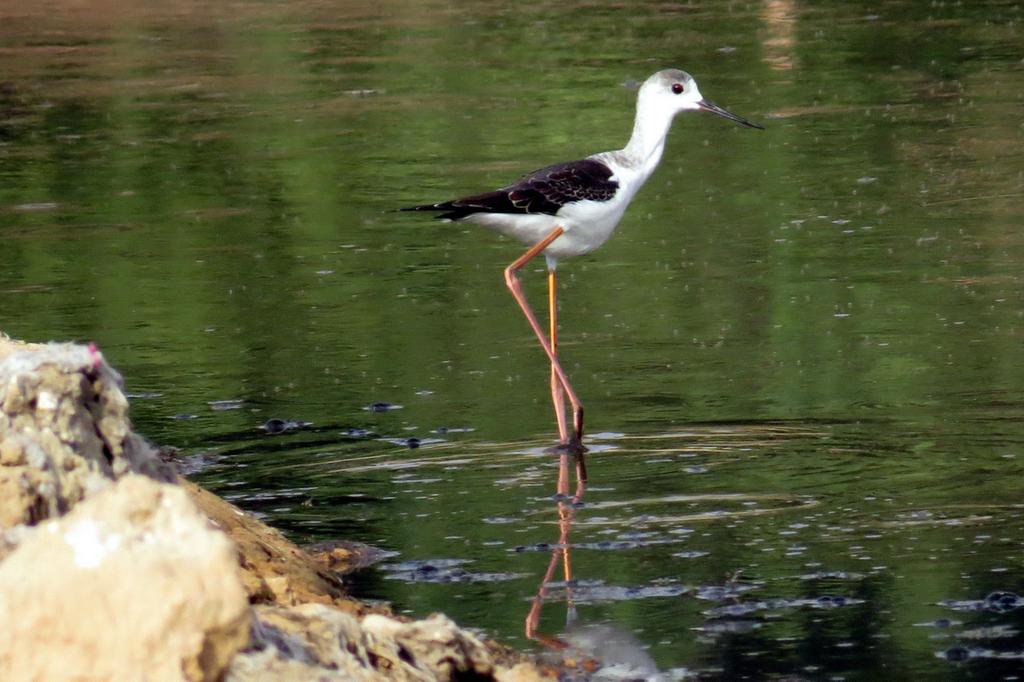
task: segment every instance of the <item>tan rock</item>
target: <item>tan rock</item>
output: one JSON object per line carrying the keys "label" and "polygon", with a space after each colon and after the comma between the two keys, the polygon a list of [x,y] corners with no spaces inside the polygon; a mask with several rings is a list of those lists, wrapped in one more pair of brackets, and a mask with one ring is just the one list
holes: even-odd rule
{"label": "tan rock", "polygon": [[255,608],[256,617],[250,649],[234,658],[227,676],[227,682],[242,682],[326,680],[350,680],[354,682],[368,682],[395,678],[382,676],[377,670],[363,642],[365,636],[355,616],[318,604],[309,605],[286,608],[264,604]]}
{"label": "tan rock", "polygon": [[274,603],[287,606],[308,603],[329,604],[355,614],[386,609],[373,609],[347,596],[340,581],[334,574],[289,540],[283,534],[228,502],[184,479],[179,479],[179,483],[215,525],[229,535],[236,545],[238,560],[246,589],[253,603]]}
{"label": "tan rock", "polygon": [[558,673],[553,671],[549,674],[545,673],[532,662],[520,662],[509,668],[500,667],[496,670],[495,679],[498,682],[550,682],[558,677]]}
{"label": "tan rock", "polygon": [[520,658],[502,665],[495,661],[496,650],[440,614],[424,620],[411,622],[372,613],[361,619],[318,604],[286,608],[272,606],[257,606],[251,648],[235,658],[228,673],[227,682],[262,682],[266,680],[389,680],[399,682],[425,682],[465,680],[502,680],[508,682],[536,682],[547,679],[535,665]]}
{"label": "tan rock", "polygon": [[0,618],[4,635],[0,640],[0,680],[217,680],[249,636],[250,609],[238,574],[233,546],[223,534],[210,528],[207,519],[178,487],[132,474],[81,504],[59,521],[46,521],[0,564]]}
{"label": "tan rock", "polygon": [[69,344],[22,344],[0,335],[0,508],[0,528],[33,523],[65,513],[78,502],[106,487],[116,478],[132,471],[165,481],[173,480],[173,470],[157,459],[152,448],[131,430],[127,400],[121,390],[121,378],[94,348]]}
{"label": "tan rock", "polygon": [[419,621],[405,622],[372,613],[363,619],[362,624],[376,656],[389,662],[393,671],[406,673],[407,669],[411,668],[406,679],[420,679],[415,675],[423,675],[425,679],[452,680],[493,676],[494,666],[488,651],[483,642],[471,633],[460,628],[444,615],[436,614]]}
{"label": "tan rock", "polygon": [[336,574],[343,575],[351,573],[373,565],[394,554],[364,543],[339,539],[320,542],[302,547],[318,564]]}
{"label": "tan rock", "polygon": [[174,486],[175,474],[143,439],[132,432],[120,378],[94,348],[64,344],[26,344],[0,337],[0,680],[223,680],[235,682],[297,680],[445,680],[470,679],[530,682],[550,678],[519,654],[463,630],[440,614],[418,622],[386,616],[387,608],[362,604],[346,596],[336,573],[373,561],[373,551],[339,541],[316,546],[312,556],[251,515],[183,479]]}

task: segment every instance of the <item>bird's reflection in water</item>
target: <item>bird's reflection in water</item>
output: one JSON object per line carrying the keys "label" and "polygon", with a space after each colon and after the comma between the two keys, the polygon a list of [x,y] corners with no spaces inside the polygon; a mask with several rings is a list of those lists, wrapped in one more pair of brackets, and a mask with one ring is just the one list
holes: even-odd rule
{"label": "bird's reflection in water", "polygon": [[[525,621],[525,636],[555,650],[562,650],[568,647],[567,643],[558,637],[538,632],[540,617],[549,587],[557,569],[561,566],[565,589],[567,611],[566,622],[567,629],[574,624],[577,617],[573,600],[573,582],[570,539],[570,533],[576,510],[581,506],[586,486],[586,471],[583,453],[575,453],[561,452],[559,462],[559,471],[556,494],[559,531],[559,538],[552,550],[551,558]],[[575,462],[576,474],[576,491],[570,498],[569,491],[570,465]]]}
{"label": "bird's reflection in water", "polygon": [[[525,636],[558,653],[560,660],[556,665],[574,679],[581,675],[586,679],[599,670],[611,675],[611,679],[664,680],[653,660],[631,634],[610,623],[584,625],[578,622],[574,596],[575,581],[573,575],[570,535],[577,511],[581,509],[586,485],[586,471],[583,453],[565,452],[563,447],[559,462],[559,472],[556,497],[559,533],[558,541],[552,548],[551,558],[525,620]],[[564,635],[559,636],[543,633],[538,630],[542,611],[550,588],[563,587],[566,606],[566,622]],[[576,488],[574,494],[569,494],[570,467],[574,462],[576,471]],[[552,581],[560,567],[562,581]]]}

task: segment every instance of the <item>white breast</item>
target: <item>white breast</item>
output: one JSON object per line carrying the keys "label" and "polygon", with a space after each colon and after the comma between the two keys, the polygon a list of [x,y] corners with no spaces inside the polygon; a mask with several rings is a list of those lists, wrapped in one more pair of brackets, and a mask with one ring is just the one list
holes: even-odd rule
{"label": "white breast", "polygon": [[566,232],[545,250],[545,254],[556,259],[582,255],[593,251],[609,239],[635,194],[646,178],[627,169],[619,169],[613,177],[620,185],[614,198],[608,201],[583,200],[566,205],[554,216],[543,214],[474,213],[462,220],[479,224],[531,245],[537,243],[547,236],[556,226],[561,226]]}

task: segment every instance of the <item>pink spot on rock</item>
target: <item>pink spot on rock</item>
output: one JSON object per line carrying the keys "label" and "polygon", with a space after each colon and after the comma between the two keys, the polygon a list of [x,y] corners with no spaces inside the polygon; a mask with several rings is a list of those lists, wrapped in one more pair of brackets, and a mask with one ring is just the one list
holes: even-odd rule
{"label": "pink spot on rock", "polygon": [[97,370],[103,361],[103,357],[102,354],[94,342],[90,342],[88,345],[88,351],[90,355],[92,364],[92,369]]}

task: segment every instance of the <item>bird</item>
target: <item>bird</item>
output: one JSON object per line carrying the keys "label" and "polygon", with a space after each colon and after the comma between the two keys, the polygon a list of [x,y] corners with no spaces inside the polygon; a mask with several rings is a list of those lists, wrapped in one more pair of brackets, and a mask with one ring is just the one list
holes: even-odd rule
{"label": "bird", "polygon": [[[441,202],[404,207],[401,211],[436,212],[435,218],[448,221],[478,224],[530,245],[528,250],[504,269],[504,281],[537,338],[551,365],[551,392],[562,450],[580,455],[585,452],[583,406],[560,363],[557,351],[556,269],[560,259],[588,254],[609,240],[629,204],[660,163],[669,130],[677,113],[696,111],[711,113],[746,127],[763,130],[763,126],[732,113],[704,98],[692,75],[676,68],[656,71],[638,87],[635,119],[630,139],[622,149],[594,154],[579,160],[552,165],[536,170],[497,190]],[[540,253],[544,255],[547,267],[549,321],[546,335],[523,292],[517,273]],[[573,413],[571,432],[566,419],[565,403],[567,398]]]}

